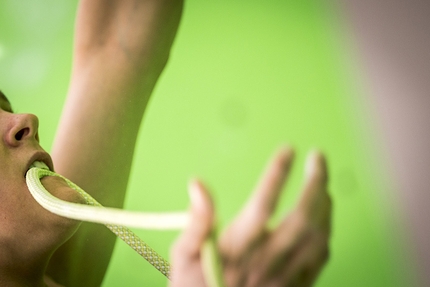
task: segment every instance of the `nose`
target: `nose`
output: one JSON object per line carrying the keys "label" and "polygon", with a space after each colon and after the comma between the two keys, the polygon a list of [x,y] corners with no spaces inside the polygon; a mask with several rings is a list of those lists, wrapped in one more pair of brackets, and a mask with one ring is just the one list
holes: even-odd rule
{"label": "nose", "polygon": [[17,147],[21,145],[25,142],[29,140],[34,140],[39,142],[38,129],[39,123],[38,119],[35,115],[31,114],[12,114],[9,125],[10,129],[6,133],[4,139],[7,144],[12,147]]}

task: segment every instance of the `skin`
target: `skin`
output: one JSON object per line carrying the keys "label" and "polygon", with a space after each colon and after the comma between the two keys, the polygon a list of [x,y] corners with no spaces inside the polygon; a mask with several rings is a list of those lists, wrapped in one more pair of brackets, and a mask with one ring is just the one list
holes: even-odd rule
{"label": "skin", "polygon": [[[85,0],[80,2],[77,18],[72,76],[65,106],[52,152],[55,170],[80,186],[105,206],[122,207],[130,171],[136,138],[145,108],[156,82],[168,59],[171,46],[178,27],[183,5],[181,0],[115,1]],[[0,96],[0,130],[2,137],[0,157],[5,164],[0,165],[0,270],[0,286],[100,286],[110,260],[115,241],[114,235],[103,226],[76,222],[53,215],[44,210],[31,198],[25,184],[24,175],[29,162],[37,151],[41,151],[37,132],[38,122],[34,115],[13,113],[6,98]],[[330,202],[326,189],[326,169],[322,155],[312,157],[302,199],[294,212],[290,215],[274,230],[268,230],[266,224],[272,212],[291,163],[293,152],[284,148],[275,156],[261,182],[241,213],[219,239],[219,247],[222,258],[225,278],[229,286],[282,286],[312,282],[326,259],[330,214]],[[214,218],[213,205],[203,184],[194,182],[190,188],[192,224],[184,232],[173,250],[172,257],[175,271],[172,286],[205,286],[200,263],[200,249],[203,241],[211,232]],[[81,202],[82,198],[73,193],[59,178],[46,177],[43,181],[46,188],[56,196],[70,201]]]}
{"label": "skin", "polygon": [[[43,286],[43,279],[44,271],[54,250],[67,240],[78,227],[78,222],[60,217],[47,212],[32,199],[26,187],[25,174],[30,163],[36,159],[45,161],[52,167],[49,155],[39,146],[38,129],[38,121],[36,116],[29,114],[14,114],[8,100],[1,93],[0,100],[0,132],[1,136],[0,147],[0,157],[2,161],[0,168],[0,216],[0,273],[0,286]],[[65,200],[79,202],[80,197],[75,194],[66,191],[63,183],[57,181],[54,195]],[[47,180],[51,185],[54,181]]]}
{"label": "skin", "polygon": [[[104,206],[122,207],[130,171],[136,138],[147,102],[156,82],[168,59],[171,45],[179,23],[183,2],[174,0],[164,1],[98,1],[80,1],[77,17],[72,77],[68,95],[52,154],[58,173],[62,174],[86,190]],[[54,255],[48,268],[48,272],[54,280],[67,286],[100,286],[110,260],[116,237],[103,226],[83,223],[78,232],[63,246]],[[93,276],[87,276],[87,270],[92,270]]]}
{"label": "skin", "polygon": [[[331,200],[327,192],[327,170],[325,160],[322,154],[317,152],[310,153],[307,160],[305,176],[301,197],[295,209],[282,220],[277,227],[271,230],[267,226],[291,166],[294,152],[288,148],[283,148],[274,155],[250,199],[236,218],[221,235],[218,248],[223,262],[224,278],[227,286],[309,286],[313,284],[328,258],[331,210]],[[212,236],[215,218],[214,207],[207,189],[201,182],[195,180],[190,183],[189,190],[191,201],[191,222],[176,243],[172,250],[173,278],[170,286],[207,286],[201,264],[201,248],[205,240]]]}

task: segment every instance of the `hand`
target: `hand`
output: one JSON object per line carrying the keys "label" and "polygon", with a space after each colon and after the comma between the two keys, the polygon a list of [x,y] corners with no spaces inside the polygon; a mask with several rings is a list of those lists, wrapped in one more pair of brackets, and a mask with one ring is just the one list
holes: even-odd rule
{"label": "hand", "polygon": [[[228,286],[308,286],[313,283],[328,258],[328,243],[330,231],[331,207],[331,201],[327,191],[327,171],[324,157],[318,153],[313,153],[308,156],[306,166],[305,181],[302,194],[297,205],[291,213],[283,219],[275,229],[269,230],[267,224],[274,210],[285,180],[292,163],[293,153],[292,149],[282,149],[272,159],[255,191],[241,212],[222,235],[219,241],[219,251],[221,255],[223,264],[225,281]],[[203,243],[210,235],[213,227],[214,217],[214,209],[209,195],[205,187],[200,182],[193,182],[190,186],[190,193],[192,205],[190,226],[183,232],[172,251],[173,279],[171,286],[206,286],[202,270],[200,258],[200,249]]]}

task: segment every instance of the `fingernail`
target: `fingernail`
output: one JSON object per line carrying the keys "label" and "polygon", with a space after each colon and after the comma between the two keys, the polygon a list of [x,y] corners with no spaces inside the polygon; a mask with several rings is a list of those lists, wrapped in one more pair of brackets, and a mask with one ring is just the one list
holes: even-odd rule
{"label": "fingernail", "polygon": [[311,176],[314,172],[316,168],[316,158],[318,154],[318,151],[315,149],[308,154],[305,165],[305,173],[307,177]]}

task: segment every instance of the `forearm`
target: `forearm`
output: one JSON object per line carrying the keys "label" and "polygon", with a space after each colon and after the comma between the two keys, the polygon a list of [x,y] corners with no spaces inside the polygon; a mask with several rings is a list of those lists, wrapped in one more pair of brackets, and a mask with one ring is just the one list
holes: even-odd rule
{"label": "forearm", "polygon": [[150,1],[134,0],[85,0],[80,3],[77,18],[75,45],[75,66],[85,65],[87,60],[91,58],[96,54],[102,52],[112,56],[112,60],[118,61],[122,64],[129,64],[135,66],[131,69],[141,71],[145,69],[157,69],[161,71],[167,60],[173,40],[177,30],[182,11],[183,0],[154,0]]}
{"label": "forearm", "polygon": [[[158,78],[167,60],[180,18],[182,7],[181,1],[134,1],[128,0],[109,1],[89,0],[81,2],[78,12],[76,29],[74,59],[72,77],[67,100],[58,131],[52,154],[57,172],[64,175],[82,187],[104,205],[113,206],[122,206],[130,171],[136,138],[146,105]],[[83,225],[70,241],[56,252],[48,269],[49,274],[60,283],[70,286],[98,286],[103,278],[114,244],[114,237],[98,227]]]}

